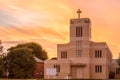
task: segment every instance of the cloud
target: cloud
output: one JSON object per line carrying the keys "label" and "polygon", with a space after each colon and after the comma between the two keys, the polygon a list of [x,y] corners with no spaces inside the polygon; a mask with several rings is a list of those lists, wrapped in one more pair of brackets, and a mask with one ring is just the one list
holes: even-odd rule
{"label": "cloud", "polygon": [[88,17],[91,19],[92,23],[92,36],[93,36],[92,40],[97,41],[106,41],[110,46],[112,51],[113,51],[115,58],[117,55],[118,49],[116,50],[110,43],[115,44],[114,47],[120,48],[120,46],[116,46],[119,44],[120,37],[119,39],[118,35],[120,27],[119,26],[120,17],[119,15],[120,13],[119,8],[120,10],[119,0],[113,0],[115,1],[109,0],[99,0],[101,1],[95,0],[52,0],[48,2],[47,0],[0,0],[0,39],[5,40],[11,40],[15,41],[16,40],[35,41],[41,43],[45,48],[50,49],[47,51],[51,51],[48,53],[52,55],[50,56],[54,56],[56,52],[53,50],[56,50],[56,44],[59,43],[67,43],[69,40],[69,19],[74,18],[77,16],[76,11],[79,7],[82,11],[81,17]]}
{"label": "cloud", "polygon": [[0,9],[0,26],[11,27],[14,25],[16,24],[14,23],[18,23],[18,20],[14,17],[11,15],[10,14],[10,13],[4,10]]}

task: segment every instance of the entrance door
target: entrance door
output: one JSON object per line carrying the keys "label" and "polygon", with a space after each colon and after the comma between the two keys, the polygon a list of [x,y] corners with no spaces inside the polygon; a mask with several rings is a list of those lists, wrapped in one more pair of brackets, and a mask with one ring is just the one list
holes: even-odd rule
{"label": "entrance door", "polygon": [[76,73],[77,71],[77,73],[76,77],[81,79],[82,77],[83,79],[82,74],[82,68],[78,67]]}

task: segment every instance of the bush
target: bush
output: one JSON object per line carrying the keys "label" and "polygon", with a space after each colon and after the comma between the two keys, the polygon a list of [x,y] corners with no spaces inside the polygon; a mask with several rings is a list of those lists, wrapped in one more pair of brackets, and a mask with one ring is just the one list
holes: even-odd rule
{"label": "bush", "polygon": [[115,72],[111,71],[110,71],[109,75],[109,79],[114,79],[115,75]]}

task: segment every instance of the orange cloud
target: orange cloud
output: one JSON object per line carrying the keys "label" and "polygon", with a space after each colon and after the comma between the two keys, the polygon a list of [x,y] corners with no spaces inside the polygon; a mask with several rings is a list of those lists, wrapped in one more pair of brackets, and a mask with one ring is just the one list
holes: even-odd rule
{"label": "orange cloud", "polygon": [[50,0],[48,3],[48,0],[0,0],[0,39],[4,41],[9,40],[13,40],[13,41],[17,40],[28,41],[33,41],[38,42],[47,50],[50,57],[56,56],[57,51],[56,50],[56,44],[59,43],[67,43],[69,40],[69,19],[74,18],[77,16],[76,11],[79,7],[82,11],[81,17],[88,17],[91,19],[92,23],[92,40],[97,41],[103,41],[107,42],[111,49],[113,53],[114,58],[117,58],[120,48],[119,44],[120,38],[118,37],[119,35],[120,23],[119,25],[120,18],[119,13],[120,15],[120,10],[119,12],[120,7],[119,3],[120,1],[116,0],[68,0]]}

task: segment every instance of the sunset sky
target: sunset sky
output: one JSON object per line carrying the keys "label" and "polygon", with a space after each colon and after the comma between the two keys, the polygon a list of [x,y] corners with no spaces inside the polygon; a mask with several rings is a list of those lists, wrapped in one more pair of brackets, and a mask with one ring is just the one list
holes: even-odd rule
{"label": "sunset sky", "polygon": [[113,54],[114,59],[115,58],[119,58],[118,57],[120,50],[120,0],[0,0],[0,40],[5,41],[33,41],[41,44],[43,47],[48,53],[49,57],[53,57],[56,56],[57,52],[57,44],[68,43],[69,41],[69,20],[72,18],[77,18],[77,14],[76,12],[79,8],[82,12],[81,17],[88,17],[91,19],[92,23],[92,41],[101,42],[107,42],[107,43]]}

